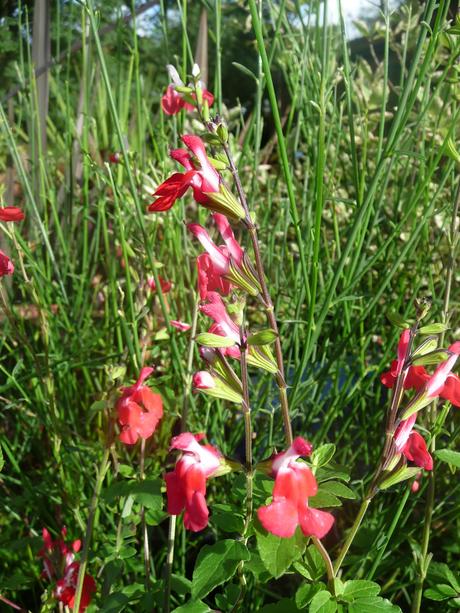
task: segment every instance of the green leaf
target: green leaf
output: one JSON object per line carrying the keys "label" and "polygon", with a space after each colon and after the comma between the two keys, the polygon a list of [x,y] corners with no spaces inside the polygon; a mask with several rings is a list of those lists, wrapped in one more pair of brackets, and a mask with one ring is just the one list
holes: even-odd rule
{"label": "green leaf", "polygon": [[342,503],[339,498],[321,487],[320,487],[316,495],[310,498],[309,499],[309,505],[313,508],[338,507],[342,506]]}
{"label": "green leaf", "polygon": [[228,539],[220,541],[212,545],[207,545],[203,546],[198,555],[193,573],[192,582],[192,597],[196,600],[204,597],[216,587],[227,581],[233,576],[240,561],[245,561],[249,560],[250,556],[249,552],[244,544],[238,541]]}
{"label": "green leaf", "polygon": [[372,597],[360,599],[349,605],[348,613],[401,613],[401,609],[397,605],[393,605],[389,600],[376,596],[377,597]]}
{"label": "green leaf", "polygon": [[215,525],[225,532],[233,532],[242,533],[244,526],[244,517],[236,511],[235,508],[228,504],[223,504],[219,503],[212,506],[212,520],[214,525]]}
{"label": "green leaf", "polygon": [[449,328],[446,324],[440,323],[433,323],[419,328],[419,333],[424,335],[437,334],[447,331]]}
{"label": "green leaf", "polygon": [[321,584],[313,583],[304,583],[298,589],[295,596],[295,600],[297,607],[301,609],[306,607],[311,601],[316,594],[321,590],[322,586]]}
{"label": "green leaf", "polygon": [[337,605],[335,601],[331,600],[332,596],[330,592],[326,590],[320,590],[312,599],[309,608],[309,613],[332,613],[337,610]]}
{"label": "green leaf", "polygon": [[186,603],[174,609],[171,613],[207,613],[211,612],[210,607],[201,601],[191,600]]}
{"label": "green leaf", "polygon": [[453,597],[458,596],[458,592],[451,586],[446,584],[439,584],[432,588],[428,589],[423,593],[427,598],[431,600],[440,601],[448,599]]}
{"label": "green leaf", "polygon": [[3,469],[4,465],[4,458],[1,443],[0,444],[0,473]]}
{"label": "green leaf", "polygon": [[431,562],[428,573],[429,579],[434,583],[441,583],[448,582],[460,595],[460,576],[454,574],[448,565],[444,563]]}
{"label": "green leaf", "polygon": [[316,468],[327,465],[335,454],[336,448],[334,444],[330,443],[327,443],[322,445],[315,450],[312,455],[312,465]]}
{"label": "green leaf", "polygon": [[191,590],[192,582],[188,579],[182,576],[175,574],[171,574],[171,587],[172,591],[180,595],[190,594]]}
{"label": "green leaf", "polygon": [[352,602],[359,599],[367,597],[373,597],[378,595],[380,591],[380,586],[374,582],[366,580],[350,580],[345,582],[343,592],[341,597],[348,602]]}
{"label": "green leaf", "polygon": [[320,485],[320,489],[325,490],[341,498],[352,499],[356,499],[356,494],[348,487],[342,483],[335,481],[328,481]]}
{"label": "green leaf", "polygon": [[253,574],[255,578],[257,583],[265,583],[271,579],[272,575],[268,572],[257,551],[251,551],[251,557],[249,561],[245,563],[245,571],[249,571]]}
{"label": "green leaf", "polygon": [[232,65],[239,70],[244,74],[252,78],[258,85],[258,79],[256,76],[250,69],[243,65],[237,62],[232,62]]}
{"label": "green leaf", "polygon": [[298,527],[295,534],[290,538],[282,538],[267,532],[259,525],[255,524],[258,551],[266,569],[270,572],[273,577],[277,578],[284,574],[295,560],[297,560],[303,553],[305,549],[307,540]]}
{"label": "green leaf", "polygon": [[460,468],[460,452],[455,451],[447,449],[441,449],[435,451],[435,455],[438,459],[451,465],[457,468]]}
{"label": "green leaf", "polygon": [[106,598],[102,607],[100,610],[100,613],[118,613],[124,610],[126,606],[129,602],[129,597],[119,592],[111,594]]}

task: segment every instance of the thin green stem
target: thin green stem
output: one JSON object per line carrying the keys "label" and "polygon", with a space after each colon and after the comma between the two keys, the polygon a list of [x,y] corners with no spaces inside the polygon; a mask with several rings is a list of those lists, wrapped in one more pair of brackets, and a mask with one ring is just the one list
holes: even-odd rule
{"label": "thin green stem", "polygon": [[336,577],[344,560],[352,543],[358,531],[364,517],[366,513],[372,498],[366,497],[362,502],[358,513],[351,528],[336,560],[334,564],[334,574]]}
{"label": "thin green stem", "polygon": [[96,482],[89,510],[82,554],[80,560],[80,565],[75,594],[74,611],[79,611],[83,587],[84,580],[86,572],[95,517],[98,505],[99,498],[105,476],[109,466],[110,448],[110,444],[107,444],[104,450],[103,456],[97,472]]}

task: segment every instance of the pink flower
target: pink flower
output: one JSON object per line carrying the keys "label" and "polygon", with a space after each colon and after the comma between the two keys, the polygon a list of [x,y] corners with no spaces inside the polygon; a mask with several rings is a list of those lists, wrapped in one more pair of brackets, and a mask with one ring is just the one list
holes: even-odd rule
{"label": "pink flower", "polygon": [[183,332],[187,331],[191,329],[191,325],[185,322],[183,322],[175,320],[170,320],[170,324],[177,329],[182,332]]}
{"label": "pink flower", "polygon": [[20,209],[16,207],[12,206],[8,206],[6,207],[0,207],[0,221],[7,222],[17,222],[22,221],[25,217],[24,212]]}
{"label": "pink flower", "polygon": [[[64,576],[57,581],[55,593],[56,598],[65,605],[73,609],[75,602],[75,596],[80,566],[80,562],[74,562],[66,567]],[[85,574],[83,582],[83,586],[80,600],[79,613],[84,612],[90,603],[93,595],[96,590],[96,584],[93,578],[89,575]]]}
{"label": "pink flower", "polygon": [[286,538],[291,537],[299,525],[304,535],[322,538],[327,534],[333,525],[334,519],[333,514],[308,507],[308,498],[317,494],[318,487],[316,480],[311,470],[303,463],[296,462],[300,456],[307,456],[311,454],[312,448],[311,444],[299,436],[288,450],[275,456],[272,461],[272,472],[275,478],[272,502],[268,505],[260,508],[257,513],[262,526],[269,532],[278,536]]}
{"label": "pink flower", "polygon": [[[195,106],[185,100],[184,95],[176,91],[174,85],[170,84],[161,99],[161,106],[166,115],[174,115],[178,113],[183,109],[190,111],[194,110]],[[203,101],[207,101],[209,108],[214,103],[214,98],[213,94],[204,88],[202,91]],[[191,96],[196,102],[196,94],[191,92]]]}
{"label": "pink flower", "polygon": [[109,156],[109,162],[113,164],[117,164],[121,163],[121,154],[117,152],[113,153],[112,152]]}
{"label": "pink flower", "polygon": [[230,282],[217,272],[213,264],[212,258],[206,253],[205,253],[198,256],[196,260],[197,266],[198,288],[201,300],[205,300],[210,291],[214,292],[216,291],[225,296],[229,294],[231,289],[231,285]]}
{"label": "pink flower", "polygon": [[198,389],[212,389],[216,387],[216,383],[213,377],[209,372],[205,371],[198,371],[193,376],[193,388]]}
{"label": "pink flower", "polygon": [[417,466],[429,470],[433,470],[433,460],[427,448],[426,443],[422,436],[418,433],[412,430],[416,420],[416,412],[407,419],[401,422],[395,432],[394,437],[395,446],[398,453],[402,453],[406,458]]}
{"label": "pink flower", "polygon": [[211,202],[206,194],[212,192],[218,192],[220,187],[220,176],[207,157],[203,141],[198,136],[190,135],[183,135],[182,140],[190,151],[182,149],[171,151],[171,157],[184,166],[186,173],[175,173],[160,185],[155,192],[156,199],[147,210],[156,212],[169,210],[177,199],[181,198],[191,186],[197,204],[207,205]]}
{"label": "pink flower", "polygon": [[160,419],[163,415],[163,407],[161,395],[153,393],[149,387],[143,384],[146,378],[153,372],[153,368],[147,367],[141,369],[138,380],[133,386],[122,389],[122,396],[118,401],[116,407],[118,415],[118,420],[121,426],[121,431],[119,437],[122,442],[126,444],[135,444],[139,438],[146,439],[150,437],[154,432]]}
{"label": "pink flower", "polygon": [[8,256],[2,251],[0,249],[0,277],[10,275],[12,275],[14,271],[14,266],[12,262]]}
{"label": "pink flower", "polygon": [[204,435],[195,435],[187,432],[174,437],[171,442],[171,449],[177,449],[183,452],[175,467],[174,471],[170,472],[165,475],[168,503],[168,513],[172,515],[178,515],[185,509],[184,524],[186,528],[194,532],[202,531],[207,525],[209,514],[205,498],[207,479],[217,472],[221,464],[221,454],[213,447],[199,444],[198,441],[202,439]]}

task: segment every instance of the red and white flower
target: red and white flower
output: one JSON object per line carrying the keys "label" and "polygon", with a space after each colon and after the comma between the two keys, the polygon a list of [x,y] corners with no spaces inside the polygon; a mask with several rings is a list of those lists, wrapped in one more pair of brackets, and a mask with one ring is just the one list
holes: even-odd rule
{"label": "red and white flower", "polygon": [[168,513],[172,515],[178,515],[185,510],[184,523],[186,529],[196,532],[203,530],[208,525],[209,512],[206,502],[206,481],[218,471],[222,462],[222,457],[219,451],[211,446],[198,444],[204,435],[194,435],[188,431],[172,439],[170,448],[182,451],[182,455],[177,462],[174,471],[165,474],[168,503]]}
{"label": "red and white flower", "polygon": [[118,416],[118,420],[121,426],[121,431],[119,436],[120,440],[126,444],[135,444],[139,438],[146,439],[150,437],[154,432],[158,423],[163,415],[163,407],[161,395],[155,393],[147,386],[142,384],[151,373],[155,370],[149,366],[141,369],[138,380],[133,386],[127,387],[122,389],[122,396],[118,401],[116,407]]}
{"label": "red and white flower", "polygon": [[429,470],[433,470],[433,461],[432,457],[428,451],[426,443],[422,436],[418,432],[412,431],[416,420],[416,412],[407,419],[401,422],[397,428],[394,435],[394,439],[396,451],[403,454],[406,458],[417,466]]}
{"label": "red and white flower", "polygon": [[208,159],[203,141],[196,135],[184,135],[181,139],[189,150],[181,149],[171,151],[170,156],[184,166],[186,173],[175,173],[160,185],[155,192],[156,200],[147,208],[151,212],[167,211],[172,207],[176,200],[180,198],[191,188],[196,202],[203,205],[211,204],[207,193],[218,192],[220,188],[220,175]]}
{"label": "red and white flower", "polygon": [[312,445],[302,438],[297,437],[287,451],[280,453],[273,458],[271,464],[272,473],[275,478],[272,502],[268,505],[260,508],[257,513],[262,526],[269,532],[278,536],[287,538],[293,536],[298,525],[305,536],[314,536],[321,539],[328,533],[334,522],[334,516],[327,512],[309,507],[308,498],[316,495],[318,488],[316,480],[310,468],[305,464],[296,461],[301,456],[310,456],[312,449]]}

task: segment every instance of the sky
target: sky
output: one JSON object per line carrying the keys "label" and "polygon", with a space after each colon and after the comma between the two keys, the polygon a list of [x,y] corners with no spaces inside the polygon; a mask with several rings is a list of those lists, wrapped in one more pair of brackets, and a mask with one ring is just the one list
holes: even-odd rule
{"label": "sky", "polygon": [[[348,38],[352,38],[358,35],[357,29],[353,26],[353,21],[359,20],[363,15],[365,16],[370,14],[374,15],[379,13],[381,3],[377,0],[342,0],[342,9]],[[328,21],[331,23],[339,23],[339,4],[338,0],[328,0]],[[391,10],[397,7],[401,3],[396,0],[389,0],[389,9]]]}

